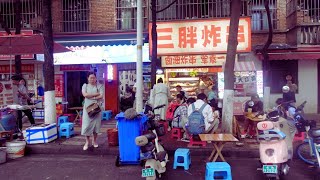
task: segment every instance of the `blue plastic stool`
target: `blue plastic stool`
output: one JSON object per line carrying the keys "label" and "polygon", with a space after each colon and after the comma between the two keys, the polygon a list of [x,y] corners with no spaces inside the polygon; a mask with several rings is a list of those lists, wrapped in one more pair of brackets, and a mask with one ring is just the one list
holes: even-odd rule
{"label": "blue plastic stool", "polygon": [[174,162],[173,169],[175,169],[178,167],[176,166],[180,166],[184,167],[184,170],[188,170],[191,163],[190,150],[188,149],[183,148],[179,148],[175,151],[174,158]]}
{"label": "blue plastic stool", "polygon": [[58,125],[59,127],[62,123],[66,123],[70,121],[69,120],[68,116],[61,116],[59,117],[58,118]]}
{"label": "blue plastic stool", "polygon": [[219,179],[228,180],[232,180],[231,168],[229,164],[226,162],[211,162],[206,164],[206,169],[205,180],[210,180],[215,179],[219,177]]}
{"label": "blue plastic stool", "polygon": [[74,135],[74,123],[73,123],[65,122],[67,123],[63,123],[60,125],[59,132],[59,138],[61,138],[63,136],[67,137],[65,138],[70,138],[70,136]]}
{"label": "blue plastic stool", "polygon": [[106,110],[108,111],[102,111],[102,120],[110,120],[112,116],[112,111],[110,110]]}

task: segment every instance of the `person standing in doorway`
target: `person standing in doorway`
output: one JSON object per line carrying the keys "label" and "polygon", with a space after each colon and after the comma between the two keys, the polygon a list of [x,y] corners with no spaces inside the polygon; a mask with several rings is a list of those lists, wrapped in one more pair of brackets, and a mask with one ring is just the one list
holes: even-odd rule
{"label": "person standing in doorway", "polygon": [[165,120],[165,117],[168,104],[168,98],[170,94],[169,89],[167,85],[163,83],[163,79],[161,78],[160,77],[157,81],[157,84],[154,85],[152,91],[154,91],[150,94],[152,94],[152,101],[150,102],[153,102],[153,108],[157,107],[157,106],[165,104],[166,106],[162,108],[158,109],[156,109],[154,113],[160,115],[160,119],[163,120]]}
{"label": "person standing in doorway", "polygon": [[[28,105],[28,99],[30,99],[28,95],[27,89],[24,83],[26,81],[20,76],[22,75],[14,75],[11,77],[13,85],[16,85],[18,88],[17,93],[19,104],[19,105],[23,106]],[[18,110],[17,113],[17,119],[18,127],[21,131],[22,129],[22,111],[27,116],[31,124],[31,126],[33,126],[35,125],[35,121],[33,116],[32,113],[31,109],[27,109],[25,110]],[[21,82],[22,80],[23,82]]]}
{"label": "person standing in doorway", "polygon": [[94,148],[98,148],[97,137],[98,133],[100,132],[101,122],[101,112],[94,117],[90,118],[86,109],[90,104],[94,103],[98,103],[102,109],[101,104],[101,102],[103,98],[103,90],[102,85],[98,84],[97,81],[96,74],[93,72],[89,72],[87,76],[88,82],[88,84],[84,84],[82,87],[82,93],[85,99],[84,100],[83,112],[82,121],[82,125],[81,134],[85,136],[86,136],[86,141],[84,147],[83,145],[83,150],[87,150],[89,146],[90,142],[90,136],[94,135],[93,136],[93,141],[92,143]]}

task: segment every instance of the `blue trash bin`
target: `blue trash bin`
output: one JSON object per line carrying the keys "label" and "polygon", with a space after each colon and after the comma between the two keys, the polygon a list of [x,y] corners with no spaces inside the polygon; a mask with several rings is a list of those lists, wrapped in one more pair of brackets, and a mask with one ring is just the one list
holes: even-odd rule
{"label": "blue trash bin", "polygon": [[142,126],[145,122],[147,120],[147,116],[142,114],[143,115],[132,120],[130,120],[126,119],[123,112],[120,112],[115,118],[118,122],[118,128],[119,150],[119,155],[117,158],[116,162],[116,166],[118,166],[122,164],[139,164],[140,162],[140,147],[135,144],[135,139],[136,137],[141,135],[142,133]]}

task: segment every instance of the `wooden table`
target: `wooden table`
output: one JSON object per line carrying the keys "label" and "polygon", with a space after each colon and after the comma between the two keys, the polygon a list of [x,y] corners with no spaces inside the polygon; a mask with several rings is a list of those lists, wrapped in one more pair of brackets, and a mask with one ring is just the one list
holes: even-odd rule
{"label": "wooden table", "polygon": [[248,128],[250,129],[249,134],[252,136],[256,135],[254,134],[258,135],[257,124],[258,122],[263,121],[266,119],[266,115],[265,115],[262,117],[261,118],[250,115],[247,115],[244,117],[248,119],[252,122],[248,125],[252,126]]}
{"label": "wooden table", "polygon": [[83,107],[72,107],[67,109],[76,111],[76,113],[75,122],[79,121],[80,123],[81,115],[80,113],[83,109]]}
{"label": "wooden table", "polygon": [[224,146],[227,142],[236,142],[240,141],[231,134],[199,134],[201,141],[209,141],[213,142],[213,146],[214,146],[213,150],[208,160],[209,161],[215,162],[216,161],[218,157],[220,157],[222,161],[226,161],[223,156],[221,152]]}

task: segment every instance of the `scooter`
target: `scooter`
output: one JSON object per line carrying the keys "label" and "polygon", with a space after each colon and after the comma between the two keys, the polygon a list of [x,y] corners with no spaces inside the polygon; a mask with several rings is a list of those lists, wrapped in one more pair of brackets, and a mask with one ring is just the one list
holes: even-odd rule
{"label": "scooter", "polygon": [[148,180],[154,180],[158,177],[159,178],[161,178],[161,174],[165,173],[166,171],[166,165],[168,161],[168,155],[164,148],[163,147],[159,142],[158,138],[159,136],[163,136],[165,133],[165,129],[163,125],[162,124],[158,124],[156,120],[155,119],[154,110],[157,109],[164,107],[166,105],[161,105],[156,107],[152,110],[148,112],[148,116],[149,120],[146,123],[149,132],[147,134],[140,136],[136,137],[135,141],[136,145],[141,147],[141,151],[140,160],[145,161],[144,168],[143,170],[142,168],[142,177],[144,177]]}
{"label": "scooter", "polygon": [[280,116],[278,111],[273,111],[268,113],[266,121],[259,122],[257,125],[259,132],[258,138],[259,144],[260,159],[262,167],[257,169],[260,170],[265,174],[268,179],[279,179],[283,176],[288,174],[289,170],[289,164],[288,166],[289,157],[289,153],[288,148],[292,147],[292,138],[290,138],[290,130],[288,123],[286,119]]}

